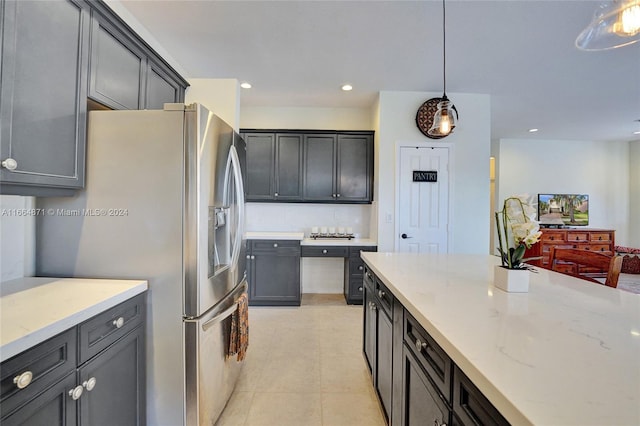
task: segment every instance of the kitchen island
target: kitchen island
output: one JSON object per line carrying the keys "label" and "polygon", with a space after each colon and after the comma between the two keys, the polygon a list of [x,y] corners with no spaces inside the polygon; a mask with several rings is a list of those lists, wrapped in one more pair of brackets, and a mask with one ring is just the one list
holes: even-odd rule
{"label": "kitchen island", "polygon": [[[493,268],[499,261],[498,257],[480,255],[385,253],[363,252],[362,256],[367,267],[394,297],[393,340],[402,339],[402,324],[397,334],[398,305],[406,317],[412,316],[505,419],[511,424],[564,425],[640,425],[640,296],[538,268],[531,273],[529,293],[507,293],[493,286]],[[397,354],[394,348],[393,408],[402,407],[402,403],[396,403],[406,386],[398,385]],[[391,419],[400,419],[399,413],[392,413]]]}

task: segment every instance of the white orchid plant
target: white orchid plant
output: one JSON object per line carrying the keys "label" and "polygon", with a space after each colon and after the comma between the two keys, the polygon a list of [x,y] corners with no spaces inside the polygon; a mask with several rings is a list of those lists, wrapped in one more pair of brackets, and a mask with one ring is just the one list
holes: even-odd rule
{"label": "white orchid plant", "polygon": [[538,220],[536,222],[536,210],[533,206],[528,195],[510,196],[505,199],[503,209],[495,213],[496,224],[498,233],[499,247],[499,251],[502,261],[502,266],[511,269],[527,269],[526,265],[523,264],[525,251],[540,240],[541,233]]}

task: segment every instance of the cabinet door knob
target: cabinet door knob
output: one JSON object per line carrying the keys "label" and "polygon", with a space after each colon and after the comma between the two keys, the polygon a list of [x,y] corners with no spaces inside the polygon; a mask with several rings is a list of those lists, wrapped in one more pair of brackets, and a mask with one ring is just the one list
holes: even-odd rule
{"label": "cabinet door knob", "polygon": [[333,196],[331,197],[336,198],[336,194],[335,193],[331,195]]}
{"label": "cabinet door knob", "polygon": [[370,302],[370,309],[375,311],[377,308],[376,304],[372,302]]}
{"label": "cabinet door knob", "polygon": [[279,247],[278,246],[278,243],[274,243],[273,246],[275,248]]}
{"label": "cabinet door knob", "polygon": [[4,160],[3,160],[1,164],[1,166],[9,170],[14,170],[17,168],[17,164],[18,165],[16,160],[12,158],[8,158]]}
{"label": "cabinet door knob", "polygon": [[358,291],[362,292],[363,291],[363,287],[361,285],[359,288],[358,286]]}
{"label": "cabinet door knob", "polygon": [[124,324],[124,318],[122,317],[120,317],[118,318],[111,323],[117,328],[121,328]]}
{"label": "cabinet door knob", "polygon": [[341,194],[339,193],[338,192],[337,197],[341,197]]}
{"label": "cabinet door knob", "polygon": [[251,255],[251,260],[254,260],[255,259],[255,255]]}
{"label": "cabinet door knob", "polygon": [[362,271],[364,268],[361,264],[359,267],[358,265],[358,270]]}
{"label": "cabinet door knob", "polygon": [[26,371],[13,378],[13,383],[20,389],[22,389],[26,387],[31,383],[33,376],[32,372],[30,371]]}
{"label": "cabinet door knob", "polygon": [[277,192],[273,195],[276,197],[278,197],[279,194]]}
{"label": "cabinet door knob", "polygon": [[76,400],[80,398],[83,392],[83,387],[79,385],[69,391],[69,396],[71,396],[73,400]]}
{"label": "cabinet door knob", "polygon": [[250,255],[246,255],[246,259],[251,259],[251,256]]}
{"label": "cabinet door knob", "polygon": [[384,291],[380,290],[378,290],[378,297],[383,298],[387,295],[386,294]]}
{"label": "cabinet door knob", "polygon": [[415,346],[417,351],[420,352],[422,351],[422,349],[427,347],[427,344],[423,342],[418,338],[417,340],[416,338]]}
{"label": "cabinet door knob", "polygon": [[323,249],[322,252],[323,254],[327,254],[328,252],[328,250],[327,249]]}
{"label": "cabinet door knob", "polygon": [[83,382],[82,386],[88,391],[92,391],[95,386],[97,381],[95,377],[92,377],[87,380],[88,381]]}

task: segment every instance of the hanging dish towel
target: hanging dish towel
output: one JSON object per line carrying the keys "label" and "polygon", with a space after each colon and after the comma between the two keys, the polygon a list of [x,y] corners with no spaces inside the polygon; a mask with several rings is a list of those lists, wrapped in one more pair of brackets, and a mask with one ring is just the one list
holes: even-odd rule
{"label": "hanging dish towel", "polygon": [[232,314],[229,347],[227,358],[237,354],[237,361],[242,361],[245,357],[249,341],[248,299],[247,293],[243,293],[237,300],[238,307],[236,311]]}

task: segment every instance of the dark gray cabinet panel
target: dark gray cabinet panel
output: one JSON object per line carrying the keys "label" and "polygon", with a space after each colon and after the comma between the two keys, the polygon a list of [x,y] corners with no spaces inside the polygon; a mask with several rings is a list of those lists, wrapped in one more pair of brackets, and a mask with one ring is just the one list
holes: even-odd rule
{"label": "dark gray cabinet panel", "polygon": [[[145,294],[143,293],[120,304],[3,362],[0,371],[2,375],[2,398],[0,402],[0,420],[3,425],[124,425],[144,426],[146,417],[145,366]],[[32,382],[24,381],[25,386],[19,388],[13,383],[26,373],[32,373]]]}
{"label": "dark gray cabinet panel", "polygon": [[165,103],[183,102],[184,98],[184,88],[160,67],[149,61],[146,77],[146,84],[144,109],[163,109]]}
{"label": "dark gray cabinet panel", "polygon": [[301,301],[300,278],[300,242],[289,240],[249,240],[247,254],[248,259],[249,305],[267,305],[271,306],[288,305],[299,306]]}
{"label": "dark gray cabinet panel", "polygon": [[336,156],[336,134],[305,135],[304,144],[304,199],[308,201],[332,201],[337,198],[335,184]]}
{"label": "dark gray cabinet panel", "polygon": [[368,203],[372,202],[373,168],[373,132],[353,131],[281,130],[244,129],[241,134],[248,143],[247,162],[256,166],[248,168],[247,201],[305,202],[324,203]]}
{"label": "dark gray cabinet panel", "polygon": [[[145,392],[144,331],[143,327],[138,327],[85,364],[78,371],[79,383],[84,385],[84,393],[79,400],[80,406],[80,425],[124,425],[139,426],[145,424]],[[94,383],[91,389],[89,383]]]}
{"label": "dark gray cabinet panel", "polygon": [[368,134],[339,134],[337,141],[337,197],[343,200],[368,202],[372,199],[373,149],[372,136]]}
{"label": "dark gray cabinet panel", "polygon": [[274,196],[275,200],[292,201],[302,201],[303,175],[302,176],[303,155],[303,136],[300,134],[290,134],[276,134],[275,149],[275,177],[274,181],[275,185],[275,191]]}
{"label": "dark gray cabinet panel", "polygon": [[146,57],[143,51],[126,41],[125,37],[118,30],[108,23],[94,18],[92,22],[91,55],[91,74],[89,90],[89,97],[113,109],[142,109],[146,74]]}
{"label": "dark gray cabinet panel", "polygon": [[247,177],[246,175],[247,188],[245,189],[247,201],[258,201],[273,200],[273,194],[275,193],[274,176],[275,134],[271,133],[243,133],[242,136],[246,143],[247,151],[246,155],[247,167]]}
{"label": "dark gray cabinet panel", "polygon": [[76,387],[76,375],[75,371],[69,374],[15,412],[4,418],[4,412],[1,422],[2,426],[47,426],[51,425],[68,426],[75,426],[77,421],[77,408],[76,401],[69,395],[69,391]]}
{"label": "dark gray cabinet panel", "polygon": [[457,423],[463,425],[488,425],[505,426],[509,424],[504,418],[477,388],[457,366],[454,369],[453,390],[454,388],[453,409]]}
{"label": "dark gray cabinet panel", "polygon": [[402,373],[404,386],[403,393],[403,408],[401,425],[406,426],[441,425],[446,424],[450,424],[451,415],[451,411],[447,405],[443,400],[407,347],[405,346],[403,352],[403,369]]}
{"label": "dark gray cabinet panel", "polygon": [[86,135],[86,98],[90,14],[87,3],[74,0],[44,2],[3,0],[0,4],[2,9],[1,46],[2,52],[0,100],[0,149],[2,165],[0,175],[2,193],[32,195],[39,195],[38,187],[47,186],[58,188],[81,188],[84,183],[84,159]]}
{"label": "dark gray cabinet panel", "polygon": [[360,255],[361,251],[376,251],[378,247],[372,246],[351,246],[349,249],[349,255],[345,262],[344,273],[344,292],[345,298],[348,304],[363,304],[363,285],[364,263]]}

